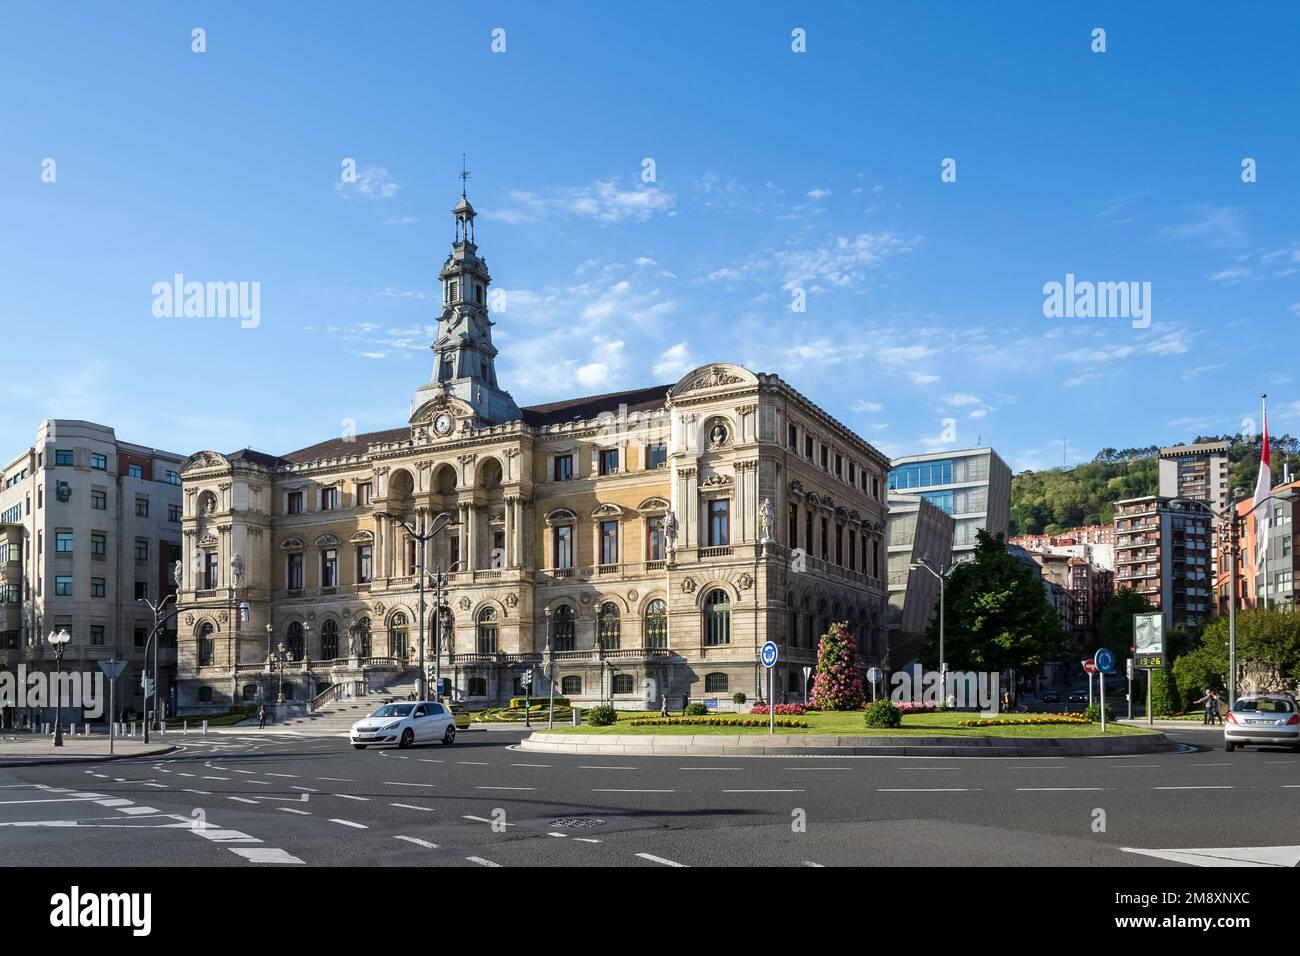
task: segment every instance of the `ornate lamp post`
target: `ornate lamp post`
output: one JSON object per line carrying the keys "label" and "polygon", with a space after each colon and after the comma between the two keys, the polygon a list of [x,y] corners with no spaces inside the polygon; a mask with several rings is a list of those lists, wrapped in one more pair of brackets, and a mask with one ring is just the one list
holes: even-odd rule
{"label": "ornate lamp post", "polygon": [[909,569],[924,569],[938,580],[940,592],[939,607],[939,667],[941,678],[941,691],[945,704],[947,699],[945,640],[944,593],[946,578],[952,571],[955,565],[942,572],[931,566],[925,558],[909,564]]}
{"label": "ornate lamp post", "polygon": [[283,677],[284,669],[289,660],[289,656],[283,643],[279,643],[274,653],[268,655],[268,668],[274,673],[278,672],[277,707],[281,706],[285,703],[283,685]]}
{"label": "ornate lamp post", "polygon": [[546,633],[546,641],[544,655],[544,666],[549,688],[548,729],[553,728],[554,708],[554,669],[551,645],[551,620],[552,610],[548,605],[544,610]]}
{"label": "ornate lamp post", "polygon": [[[51,631],[46,639],[54,646],[56,669],[56,674],[61,677],[63,656],[66,645],[72,638],[67,629],[61,629],[57,632]],[[56,716],[54,746],[63,747],[63,738],[61,720],[61,698],[59,691],[61,680],[56,679],[55,686]]]}
{"label": "ornate lamp post", "polygon": [[[149,704],[152,699],[154,720],[160,720],[157,700],[159,687],[158,648],[160,634],[168,614],[175,612],[175,605],[179,591],[183,586],[183,564],[178,559],[173,568],[173,580],[177,590],[164,596],[155,604],[143,597],[136,601],[148,607],[153,617],[153,625],[145,645],[144,654],[147,673],[150,644],[153,648],[153,672],[152,695],[146,695],[145,743],[149,743]],[[194,565],[194,585],[192,589],[197,590],[200,583],[201,553],[196,550],[196,557]]]}

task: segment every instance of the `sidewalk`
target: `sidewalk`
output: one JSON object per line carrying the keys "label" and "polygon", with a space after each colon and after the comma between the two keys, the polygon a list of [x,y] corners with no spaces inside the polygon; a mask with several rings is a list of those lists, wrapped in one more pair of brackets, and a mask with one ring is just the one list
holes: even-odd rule
{"label": "sidewalk", "polygon": [[110,757],[108,736],[79,736],[65,735],[63,747],[54,747],[51,735],[0,735],[0,767],[7,767],[101,761],[128,757],[159,756],[175,749],[173,742],[165,737],[152,739],[148,745],[141,738],[120,738],[114,741],[113,753]]}
{"label": "sidewalk", "polygon": [[1200,719],[1190,720],[1173,720],[1156,718],[1153,724],[1149,724],[1146,718],[1139,717],[1131,720],[1121,718],[1116,722],[1137,727],[1154,727],[1161,730],[1196,731],[1208,732],[1212,730],[1221,734],[1223,730],[1222,724],[1206,725]]}

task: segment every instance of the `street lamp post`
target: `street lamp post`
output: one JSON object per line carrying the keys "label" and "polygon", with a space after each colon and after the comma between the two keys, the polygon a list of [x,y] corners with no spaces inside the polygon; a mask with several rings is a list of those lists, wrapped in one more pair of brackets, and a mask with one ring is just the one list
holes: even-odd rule
{"label": "street lamp post", "polygon": [[548,721],[548,729],[553,729],[554,707],[554,670],[552,658],[551,639],[551,609],[548,605],[544,610],[546,634],[544,671],[547,679],[549,690]]}
{"label": "street lamp post", "polygon": [[71,636],[66,629],[61,629],[57,632],[51,631],[46,639],[54,646],[56,667],[55,696],[56,708],[55,735],[53,745],[57,747],[63,747],[63,737],[61,721],[61,697],[60,692],[63,654],[67,643],[71,640]]}
{"label": "street lamp post", "polygon": [[923,558],[909,564],[910,569],[924,569],[936,578],[939,584],[940,591],[939,602],[939,653],[940,687],[945,705],[947,698],[945,642],[945,584],[947,575],[951,573],[955,566],[951,566],[945,571],[941,572],[929,564],[927,560]]}
{"label": "street lamp post", "polygon": [[461,562],[457,561],[445,570],[436,567],[432,577],[434,592],[435,615],[434,626],[434,680],[435,696],[440,699],[441,677],[441,654],[446,596],[450,576],[460,568]]}
{"label": "street lamp post", "polygon": [[425,531],[425,509],[420,507],[417,511],[419,519],[418,529],[400,517],[385,511],[376,512],[375,517],[391,521],[401,525],[408,535],[419,544],[417,552],[418,618],[418,656],[419,672],[418,677],[419,699],[427,699],[427,678],[425,660],[425,557],[426,543],[433,540],[438,534],[455,523],[450,512],[441,512],[435,516],[430,527]]}
{"label": "street lamp post", "polygon": [[[158,670],[158,640],[166,618],[169,613],[175,613],[175,605],[179,591],[183,583],[182,562],[176,561],[173,570],[173,580],[177,589],[164,596],[155,604],[144,598],[140,598],[136,601],[148,607],[153,617],[153,623],[144,650],[146,682],[147,678],[150,644],[153,648],[153,668],[152,693],[145,696],[145,704],[146,718],[144,722],[145,743],[149,743],[150,705],[151,701],[153,718],[158,721],[158,693],[159,689]],[[196,560],[195,571],[195,584],[198,584],[199,565]]]}
{"label": "street lamp post", "polygon": [[1297,496],[1289,490],[1278,494],[1271,494],[1261,499],[1245,512],[1239,512],[1237,506],[1248,499],[1235,497],[1241,492],[1241,488],[1234,488],[1234,500],[1227,514],[1200,500],[1182,497],[1171,498],[1170,504],[1190,504],[1201,507],[1219,519],[1228,521],[1230,558],[1229,604],[1229,645],[1228,710],[1232,708],[1236,700],[1236,612],[1238,601],[1238,583],[1240,539],[1245,519],[1266,502],[1273,500],[1290,501]]}

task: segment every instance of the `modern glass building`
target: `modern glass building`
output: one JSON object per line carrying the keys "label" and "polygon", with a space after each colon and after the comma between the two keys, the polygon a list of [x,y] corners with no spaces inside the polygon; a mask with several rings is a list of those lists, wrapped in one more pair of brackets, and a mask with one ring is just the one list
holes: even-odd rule
{"label": "modern glass building", "polygon": [[917,495],[930,502],[955,519],[952,551],[954,563],[973,551],[977,531],[983,527],[993,533],[1007,534],[1009,527],[1011,473],[1009,468],[991,448],[984,447],[896,458],[888,477],[888,491],[892,494]]}

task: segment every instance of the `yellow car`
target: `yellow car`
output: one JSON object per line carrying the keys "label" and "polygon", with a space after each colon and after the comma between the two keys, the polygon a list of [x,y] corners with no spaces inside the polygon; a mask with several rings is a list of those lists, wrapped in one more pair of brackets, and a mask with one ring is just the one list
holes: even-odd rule
{"label": "yellow car", "polygon": [[470,711],[463,703],[445,703],[453,717],[455,725],[458,729],[466,729],[470,728],[472,719]]}

